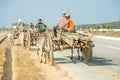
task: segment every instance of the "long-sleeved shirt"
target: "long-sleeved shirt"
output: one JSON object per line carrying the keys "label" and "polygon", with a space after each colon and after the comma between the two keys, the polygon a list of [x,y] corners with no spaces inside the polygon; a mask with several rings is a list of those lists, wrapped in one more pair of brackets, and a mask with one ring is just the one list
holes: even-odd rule
{"label": "long-sleeved shirt", "polygon": [[64,27],[66,23],[66,19],[63,17],[62,17],[58,19],[58,26],[59,28],[63,28]]}

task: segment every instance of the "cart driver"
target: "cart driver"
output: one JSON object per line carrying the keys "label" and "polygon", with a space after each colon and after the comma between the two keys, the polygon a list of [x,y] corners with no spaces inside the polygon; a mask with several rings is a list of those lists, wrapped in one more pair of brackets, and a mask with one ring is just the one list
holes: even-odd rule
{"label": "cart driver", "polygon": [[42,19],[39,19],[37,24],[36,27],[39,31],[41,34],[41,32],[45,32],[46,31],[46,27],[47,27],[43,22],[42,24]]}

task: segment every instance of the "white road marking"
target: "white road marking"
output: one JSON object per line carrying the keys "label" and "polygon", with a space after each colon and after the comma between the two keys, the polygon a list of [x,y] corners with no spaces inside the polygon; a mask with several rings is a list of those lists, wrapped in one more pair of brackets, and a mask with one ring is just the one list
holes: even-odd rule
{"label": "white road marking", "polygon": [[[97,65],[93,63],[90,63],[91,65],[94,65],[96,69],[97,68],[99,70],[103,71],[103,72],[107,73],[117,78],[120,79],[120,75],[110,71],[100,66]],[[62,51],[62,53],[69,55],[70,53],[66,51]],[[116,47],[114,47],[116,49]],[[113,47],[112,47],[113,48]],[[118,48],[118,47],[117,47]],[[119,48],[120,49],[120,48]]]}
{"label": "white road marking", "polygon": [[120,48],[118,47],[107,45],[106,47],[114,49],[120,50]]}

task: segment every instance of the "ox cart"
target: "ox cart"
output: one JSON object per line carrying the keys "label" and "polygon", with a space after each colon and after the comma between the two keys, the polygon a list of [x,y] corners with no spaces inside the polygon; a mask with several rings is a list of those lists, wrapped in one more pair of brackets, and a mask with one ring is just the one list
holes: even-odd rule
{"label": "ox cart", "polygon": [[19,44],[17,45],[22,45],[22,47],[27,48],[29,49],[30,45],[30,33],[29,28],[25,27],[21,27],[18,29],[16,28],[12,30],[12,42],[13,46]]}
{"label": "ox cart", "polygon": [[[47,53],[51,53],[48,55],[48,60],[50,61],[51,65],[54,65],[54,54],[53,52],[59,49],[67,49],[65,47],[66,45],[70,47],[71,51],[71,59],[73,59],[73,49],[75,49],[76,47],[78,55],[78,59],[80,59],[80,57],[79,53],[81,50],[82,55],[81,60],[83,60],[87,62],[88,63],[90,63],[92,59],[92,54],[93,54],[92,50],[94,46],[93,41],[92,43],[91,36],[89,34],[83,33],[82,33],[78,31],[74,33],[66,32],[62,32],[62,35],[61,36],[56,38],[57,37],[53,37],[53,32],[52,28],[48,28],[46,32],[47,33],[46,36],[46,46],[43,51]],[[60,35],[60,33],[58,30],[57,35]],[[58,46],[57,48],[55,47]],[[62,48],[61,47],[62,45]]]}

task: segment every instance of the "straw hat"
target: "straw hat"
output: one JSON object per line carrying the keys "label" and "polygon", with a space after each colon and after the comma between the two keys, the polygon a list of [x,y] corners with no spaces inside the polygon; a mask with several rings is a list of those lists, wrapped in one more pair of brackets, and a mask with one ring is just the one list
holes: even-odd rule
{"label": "straw hat", "polygon": [[64,12],[63,10],[62,15],[64,15],[65,17],[66,14],[65,10]]}
{"label": "straw hat", "polygon": [[64,15],[67,17],[71,15],[68,13]]}

